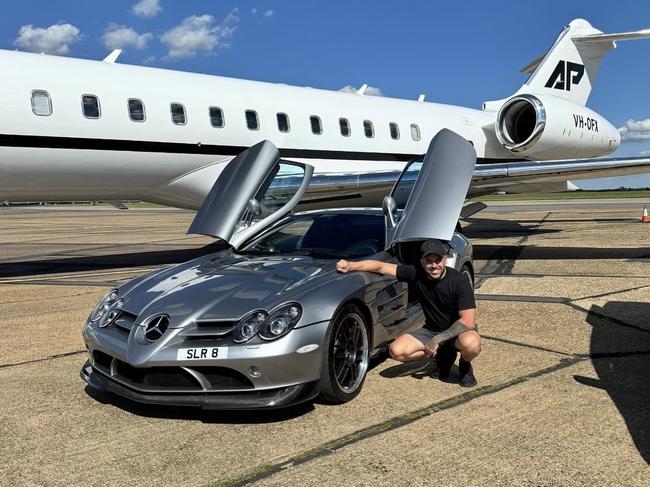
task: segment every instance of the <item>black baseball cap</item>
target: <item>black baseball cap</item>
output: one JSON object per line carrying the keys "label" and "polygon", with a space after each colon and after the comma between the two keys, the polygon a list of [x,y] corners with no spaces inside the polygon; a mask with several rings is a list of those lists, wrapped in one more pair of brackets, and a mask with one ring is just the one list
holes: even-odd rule
{"label": "black baseball cap", "polygon": [[422,243],[420,250],[423,257],[428,254],[433,253],[438,255],[442,257],[447,255],[450,249],[449,245],[445,242],[436,239],[432,239],[426,241]]}

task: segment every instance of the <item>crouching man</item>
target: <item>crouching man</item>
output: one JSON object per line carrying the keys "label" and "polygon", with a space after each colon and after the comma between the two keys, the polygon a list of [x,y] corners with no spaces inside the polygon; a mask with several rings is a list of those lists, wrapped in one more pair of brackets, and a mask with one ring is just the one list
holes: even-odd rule
{"label": "crouching man", "polygon": [[418,360],[428,357],[435,357],[438,367],[439,379],[447,379],[459,351],[461,355],[459,363],[459,385],[472,388],[477,382],[470,362],[479,355],[481,348],[481,340],[475,322],[476,308],[473,290],[466,277],[454,269],[446,267],[448,253],[450,249],[446,243],[438,240],[428,240],[421,245],[420,266],[400,265],[371,260],[352,262],[342,260],[337,263],[338,272],[361,271],[372,272],[395,277],[400,281],[413,284],[418,291],[422,308],[426,319],[424,327],[400,336],[390,345],[390,354],[393,359],[403,362]]}

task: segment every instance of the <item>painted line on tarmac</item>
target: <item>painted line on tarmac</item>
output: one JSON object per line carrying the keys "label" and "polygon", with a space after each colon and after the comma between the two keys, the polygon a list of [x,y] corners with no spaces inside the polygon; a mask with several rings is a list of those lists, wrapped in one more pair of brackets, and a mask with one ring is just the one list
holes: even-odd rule
{"label": "painted line on tarmac", "polygon": [[[493,301],[524,302],[551,304],[563,304],[575,310],[610,322],[617,325],[650,334],[650,330],[602,313],[596,311],[592,311],[573,302],[574,300],[567,298],[543,296],[509,295],[475,294],[475,300]],[[626,292],[626,290],[616,291],[610,294],[616,294],[622,292]],[[578,298],[575,300],[582,300],[588,298]],[[644,288],[649,286],[642,286],[639,288]],[[630,288],[633,290],[638,288]]]}
{"label": "painted line on tarmac", "polygon": [[367,427],[297,455],[283,462],[262,466],[243,476],[232,480],[226,480],[209,484],[212,487],[238,487],[247,485],[269,477],[288,468],[295,467],[332,454],[343,448],[357,443],[361,441],[410,424],[435,413],[461,406],[475,399],[496,393],[508,388],[574,365],[580,362],[588,360],[588,357],[574,357],[563,359],[557,364],[516,378],[500,384],[482,387],[403,415],[392,418],[384,422]]}
{"label": "painted line on tarmac", "polygon": [[485,335],[481,334],[481,338],[493,341],[521,347],[531,349],[547,352],[569,357],[581,356],[576,354],[564,352],[543,347],[527,343],[493,336],[489,335]]}
{"label": "painted line on tarmac", "polygon": [[67,280],[63,279],[59,280],[45,279],[43,280],[36,280],[20,281],[22,280],[0,282],[0,285],[5,285],[10,284],[17,285],[15,284],[24,285],[45,285],[64,286],[87,287],[115,287],[123,283],[120,281],[89,281]]}
{"label": "painted line on tarmac", "polygon": [[633,324],[607,315],[596,311],[592,311],[585,308],[572,302],[567,303],[567,307],[568,306],[576,310],[584,313],[590,316],[593,316],[623,327],[650,334],[650,329],[643,328],[639,326]]}
{"label": "painted line on tarmac", "polygon": [[625,275],[591,274],[555,274],[547,273],[543,274],[525,273],[491,273],[477,272],[476,277],[504,277],[527,278],[542,278],[549,277],[572,278],[613,278],[650,279],[648,275]]}
{"label": "painted line on tarmac", "polygon": [[650,285],[644,285],[620,290],[616,290],[600,294],[586,296],[582,297],[577,297],[571,301],[576,301],[588,299],[592,299],[606,297],[611,295],[616,294],[634,291],[650,287]]}
{"label": "painted line on tarmac", "polygon": [[570,303],[570,299],[561,297],[539,296],[517,295],[505,295],[483,294],[476,294],[475,297],[477,300],[492,301],[526,302],[557,304],[566,304]]}
{"label": "painted line on tarmac", "polygon": [[17,366],[26,365],[48,361],[56,359],[63,358],[80,354],[87,353],[87,350],[79,350],[77,351],[67,352],[59,354],[51,355],[47,357],[21,362],[16,363],[4,364],[0,364],[0,369],[8,368]]}
{"label": "painted line on tarmac", "polygon": [[[110,270],[98,272],[88,271],[65,273],[60,273],[50,276],[50,279],[55,279],[60,280],[74,278],[79,278],[98,277],[108,275],[131,274],[135,277],[144,273],[160,269],[158,267],[140,267],[136,268],[133,268]],[[35,276],[21,279],[7,278],[0,278],[0,284],[9,283],[27,283],[31,281],[40,281],[44,278]]]}

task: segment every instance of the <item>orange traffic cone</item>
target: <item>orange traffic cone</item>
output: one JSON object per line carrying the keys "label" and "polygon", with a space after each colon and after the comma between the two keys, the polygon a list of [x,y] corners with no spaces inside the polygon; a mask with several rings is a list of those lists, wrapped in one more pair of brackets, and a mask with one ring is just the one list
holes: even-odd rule
{"label": "orange traffic cone", "polygon": [[643,223],[649,223],[650,221],[648,215],[648,211],[645,205],[644,204],[641,221]]}

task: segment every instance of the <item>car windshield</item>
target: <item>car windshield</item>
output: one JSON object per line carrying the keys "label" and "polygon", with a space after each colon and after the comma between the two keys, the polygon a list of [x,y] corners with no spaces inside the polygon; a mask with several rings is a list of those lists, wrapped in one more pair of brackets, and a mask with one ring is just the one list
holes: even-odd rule
{"label": "car windshield", "polygon": [[293,216],[285,220],[268,232],[257,238],[241,249],[239,253],[273,255],[277,254],[300,255],[309,255],[320,258],[352,258],[372,255],[384,249],[384,221],[382,215],[362,214],[322,213]]}

